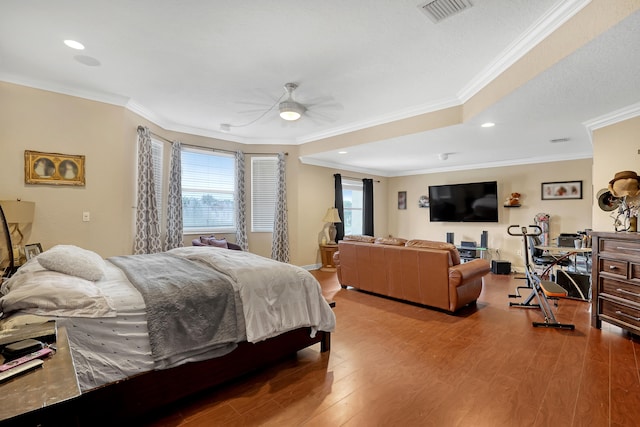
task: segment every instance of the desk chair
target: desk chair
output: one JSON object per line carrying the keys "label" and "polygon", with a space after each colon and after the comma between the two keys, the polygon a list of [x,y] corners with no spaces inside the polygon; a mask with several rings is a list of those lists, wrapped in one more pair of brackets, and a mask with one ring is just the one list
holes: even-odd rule
{"label": "desk chair", "polygon": [[554,265],[565,267],[571,265],[571,260],[567,257],[556,257],[552,255],[545,255],[544,251],[535,247],[541,245],[541,241],[538,236],[527,235],[526,237],[528,241],[528,247],[531,260],[536,266],[540,266],[544,272],[543,275]]}

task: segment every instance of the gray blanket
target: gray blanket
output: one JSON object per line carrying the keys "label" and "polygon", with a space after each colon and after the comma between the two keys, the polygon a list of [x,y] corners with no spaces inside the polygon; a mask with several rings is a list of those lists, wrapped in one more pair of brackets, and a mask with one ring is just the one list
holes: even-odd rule
{"label": "gray blanket", "polygon": [[228,278],[212,269],[196,262],[163,253],[155,254],[112,257],[108,260],[122,269],[130,281],[142,295],[146,305],[149,336],[152,353],[157,369],[186,362],[188,358],[206,352],[214,357],[226,354],[236,348],[237,334],[236,310],[233,287]]}

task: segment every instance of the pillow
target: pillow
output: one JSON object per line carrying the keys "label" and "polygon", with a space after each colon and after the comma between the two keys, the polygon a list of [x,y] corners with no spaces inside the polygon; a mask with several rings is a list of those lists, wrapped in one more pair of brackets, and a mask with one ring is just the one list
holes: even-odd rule
{"label": "pillow", "polygon": [[397,246],[404,246],[407,241],[406,239],[400,238],[388,237],[390,238],[381,238],[383,237],[375,239],[375,244],[379,244]]}
{"label": "pillow", "polygon": [[375,238],[371,236],[361,235],[345,235],[343,240],[348,241],[357,241],[369,243],[373,243],[375,242]]}
{"label": "pillow", "polygon": [[13,276],[3,284],[2,289],[4,295],[0,300],[0,309],[6,313],[18,311],[25,313],[47,316],[81,317],[116,317],[116,312],[96,284],[87,280],[53,271],[43,269]]}
{"label": "pillow", "polygon": [[99,255],[94,252],[71,245],[58,245],[40,254],[36,259],[46,269],[63,273],[92,281],[100,280],[105,275],[105,265],[104,261]]}
{"label": "pillow", "polygon": [[223,248],[228,248],[228,243],[225,238],[219,239],[214,238],[216,237],[210,237],[212,238],[208,238],[206,243],[210,246],[218,247]]}

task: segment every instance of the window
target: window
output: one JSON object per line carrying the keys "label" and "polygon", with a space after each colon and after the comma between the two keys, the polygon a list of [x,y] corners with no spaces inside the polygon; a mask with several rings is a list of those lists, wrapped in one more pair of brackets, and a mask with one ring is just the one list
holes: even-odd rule
{"label": "window", "polygon": [[361,235],[363,231],[363,182],[356,180],[342,179],[342,189],[344,212],[344,216],[343,220],[344,224],[344,235]]}
{"label": "window", "polygon": [[234,200],[235,180],[235,159],[232,155],[191,148],[183,148],[181,155],[182,179],[183,227],[185,232],[230,232],[235,230],[235,204]]}
{"label": "window", "polygon": [[278,159],[275,157],[253,157],[251,160],[252,176],[251,181],[251,189],[252,223],[251,232],[273,232],[274,219],[277,193],[278,165]]}
{"label": "window", "polygon": [[163,178],[162,170],[163,172],[163,143],[152,139],[151,143],[152,153],[152,164],[154,179],[156,201],[159,223],[162,224],[163,208],[162,210]]}

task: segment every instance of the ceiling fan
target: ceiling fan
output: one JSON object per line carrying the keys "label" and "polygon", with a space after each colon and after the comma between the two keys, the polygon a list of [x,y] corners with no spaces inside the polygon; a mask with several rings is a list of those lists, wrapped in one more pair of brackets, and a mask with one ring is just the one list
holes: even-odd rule
{"label": "ceiling fan", "polygon": [[[244,113],[261,112],[259,116],[247,123],[237,125],[235,124],[221,124],[220,129],[225,132],[229,132],[234,127],[245,127],[255,123],[264,117],[277,107],[280,117],[287,123],[292,123],[300,119],[303,115],[312,119],[312,121],[318,120],[329,121],[336,119],[321,113],[321,109],[326,108],[330,108],[342,110],[342,105],[334,103],[328,104],[325,102],[334,99],[330,97],[324,97],[304,103],[296,101],[294,93],[298,86],[296,83],[289,82],[284,85],[284,93],[271,104],[256,104],[264,107],[258,110],[248,111]],[[247,103],[256,105],[254,102]]]}

